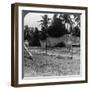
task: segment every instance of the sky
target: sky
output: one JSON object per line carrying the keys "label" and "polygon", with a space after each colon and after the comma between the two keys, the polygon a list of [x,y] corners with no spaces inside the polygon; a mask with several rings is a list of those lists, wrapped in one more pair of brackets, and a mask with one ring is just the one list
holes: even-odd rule
{"label": "sky", "polygon": [[40,16],[47,15],[48,15],[49,18],[52,18],[53,16],[53,14],[41,13],[28,13],[24,18],[24,26],[27,25],[30,27],[38,27],[38,29],[42,29],[41,28],[39,24],[41,24],[37,21],[39,21],[43,18]]}

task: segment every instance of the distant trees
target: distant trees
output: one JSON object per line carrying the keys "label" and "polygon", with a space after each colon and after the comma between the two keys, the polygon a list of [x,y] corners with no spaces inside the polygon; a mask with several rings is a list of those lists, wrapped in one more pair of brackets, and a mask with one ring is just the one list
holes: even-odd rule
{"label": "distant trees", "polygon": [[47,16],[49,15],[44,15],[40,17],[43,18],[39,21],[37,22],[40,22],[41,28],[45,28],[46,31],[48,27],[48,25],[50,22],[48,21],[52,20]]}
{"label": "distant trees", "polygon": [[73,29],[73,34],[71,35],[75,36],[80,37],[80,28],[81,27],[77,26]]}
{"label": "distant trees", "polygon": [[[73,36],[77,36],[80,37],[80,20],[79,16],[80,18],[79,14],[78,16],[72,15],[76,17],[70,18],[69,19],[70,14],[61,14],[63,13],[59,14],[57,13],[55,14],[54,14],[52,18],[49,18],[48,15],[45,15],[41,16],[41,20],[37,21],[40,23],[41,29],[41,31],[40,29],[39,31],[37,27],[28,27],[28,25],[24,26],[24,40],[27,41],[28,41],[29,45],[32,46],[40,46],[40,41],[38,40],[46,40],[46,38],[50,36],[51,37],[61,37],[66,34],[71,33],[72,33]],[[68,32],[68,31],[65,26],[66,23],[70,24],[70,30],[73,32]],[[75,27],[73,28],[72,29],[73,25],[75,25],[74,22],[75,24],[76,22],[76,26],[73,26]],[[46,48],[47,46],[47,40],[46,42]]]}
{"label": "distant trees", "polygon": [[80,37],[80,15],[76,15],[72,14],[68,16],[70,17],[68,18],[71,25],[72,34],[73,36],[77,36]]}
{"label": "distant trees", "polygon": [[39,33],[39,39],[41,40],[45,40],[46,39],[48,35],[47,30],[48,30],[48,26],[50,22],[51,19],[47,16],[49,15],[43,15],[42,17],[41,15],[41,20],[37,22],[41,23],[39,24],[41,27],[41,31]]}
{"label": "distant trees", "polygon": [[53,17],[52,23],[50,27],[48,28],[48,32],[51,37],[58,37],[62,36],[67,33],[67,29],[66,31],[65,26],[62,22],[66,21],[65,20],[63,15],[62,18],[63,18],[62,21],[59,17],[58,19],[57,16],[59,14],[54,14]]}
{"label": "distant trees", "polygon": [[27,24],[25,27],[24,25],[24,40],[25,40],[29,41],[30,37],[31,36],[29,31],[31,30],[29,28]]}
{"label": "distant trees", "polygon": [[35,27],[35,30],[33,34],[33,46],[40,46],[39,37],[39,31],[37,27]]}
{"label": "distant trees", "polygon": [[[48,30],[47,30],[49,35],[52,37],[60,37],[66,34],[71,33],[72,33],[72,35],[81,37],[80,36],[80,24],[79,26],[80,22],[80,18],[79,17],[81,16],[75,16],[74,14],[73,17],[68,17],[73,15],[71,13],[71,15],[69,14],[54,14],[53,17],[51,24],[52,23],[48,28]],[[69,30],[65,27],[68,25],[69,26]],[[77,19],[77,20],[76,21],[76,19]],[[66,26],[66,24],[67,24],[67,25]]]}
{"label": "distant trees", "polygon": [[[49,15],[42,15],[44,16],[40,16],[43,18],[39,21],[40,23],[42,32],[40,34],[40,38],[41,40],[45,40],[46,39],[48,35],[47,31],[48,27],[48,23],[49,24],[51,19],[47,16]],[[46,41],[46,55],[47,53],[47,39]]]}
{"label": "distant trees", "polygon": [[40,46],[38,32],[39,34],[38,28],[37,27],[33,28],[30,28],[26,25],[24,29],[24,40],[27,40],[29,44],[29,46]]}

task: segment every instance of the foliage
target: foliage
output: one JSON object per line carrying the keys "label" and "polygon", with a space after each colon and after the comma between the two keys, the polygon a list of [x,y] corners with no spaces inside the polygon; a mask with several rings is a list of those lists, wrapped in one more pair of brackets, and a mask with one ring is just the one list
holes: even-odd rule
{"label": "foliage", "polygon": [[61,18],[57,18],[57,14],[56,13],[53,17],[52,24],[48,29],[48,34],[52,37],[58,37],[62,36],[67,33],[67,29],[66,31],[65,26],[66,25],[62,24],[62,20],[59,19]]}
{"label": "foliage", "polygon": [[29,46],[40,46],[38,34],[39,32],[37,27],[35,28],[31,28],[31,29],[27,26],[25,26],[24,33],[24,40],[27,40],[29,44]]}
{"label": "foliage", "polygon": [[[71,26],[72,27],[73,26],[71,21],[69,17],[69,14],[54,14],[52,19],[47,16],[49,15],[45,15],[41,16],[41,20],[37,21],[40,23],[41,28],[40,32],[37,27],[33,28],[35,27],[28,27],[28,26],[27,24],[24,28],[24,40],[27,40],[30,46],[40,46],[40,41],[38,40],[46,40],[46,38],[50,36],[51,37],[62,37],[63,35],[72,33],[73,36],[80,37],[80,23],[72,29],[71,28],[72,32],[68,32],[68,31],[65,27],[65,23],[69,23]],[[76,16],[74,15],[76,19],[76,21],[80,22],[80,16]]]}
{"label": "foliage", "polygon": [[43,15],[45,16],[40,16],[43,18],[39,21],[37,22],[40,22],[41,27],[44,27],[46,30],[48,27],[49,22],[50,24],[49,20],[50,22],[50,18],[48,18],[48,15]]}

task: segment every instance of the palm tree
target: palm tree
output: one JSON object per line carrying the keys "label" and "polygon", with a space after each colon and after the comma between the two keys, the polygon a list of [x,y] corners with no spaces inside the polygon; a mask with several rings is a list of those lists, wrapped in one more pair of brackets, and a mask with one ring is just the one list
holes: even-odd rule
{"label": "palm tree", "polygon": [[40,22],[41,28],[44,27],[47,31],[48,25],[50,22],[48,21],[52,20],[47,16],[49,15],[43,15],[45,16],[40,16],[43,18],[39,21],[37,22]]}
{"label": "palm tree", "polygon": [[[43,18],[39,21],[37,22],[40,22],[41,29],[46,35],[47,37],[48,35],[47,31],[48,27],[48,23],[49,24],[51,19],[47,16],[49,15],[44,15],[40,17]],[[46,55],[47,53],[47,39],[46,41]]]}
{"label": "palm tree", "polygon": [[57,20],[57,15],[59,14],[54,14],[53,17],[52,22],[52,26],[55,25],[55,24]]}

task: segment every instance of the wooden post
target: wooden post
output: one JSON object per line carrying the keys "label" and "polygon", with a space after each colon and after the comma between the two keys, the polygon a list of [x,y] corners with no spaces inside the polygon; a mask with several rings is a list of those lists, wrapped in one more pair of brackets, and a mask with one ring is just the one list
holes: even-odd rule
{"label": "wooden post", "polygon": [[46,40],[46,56],[47,54],[47,38]]}
{"label": "wooden post", "polygon": [[31,54],[25,44],[24,43],[24,48],[29,55],[31,59],[33,55]]}

